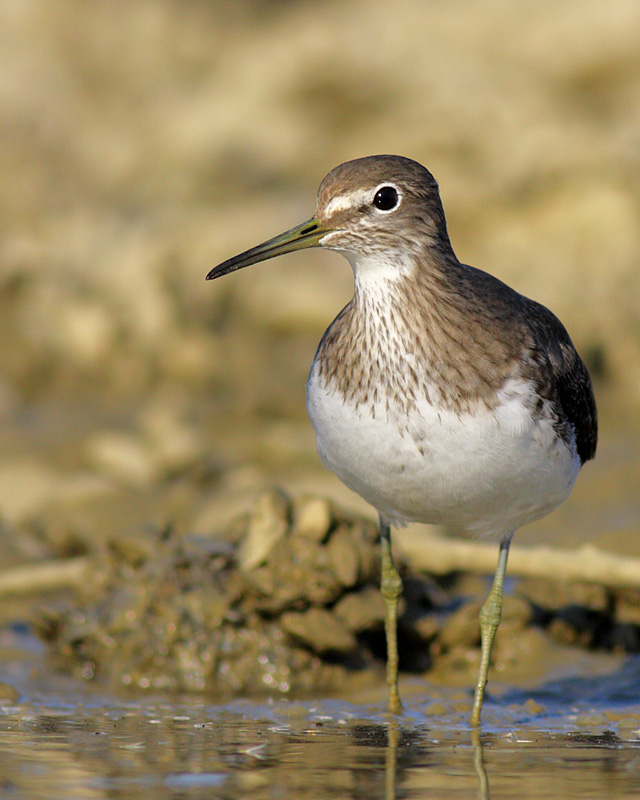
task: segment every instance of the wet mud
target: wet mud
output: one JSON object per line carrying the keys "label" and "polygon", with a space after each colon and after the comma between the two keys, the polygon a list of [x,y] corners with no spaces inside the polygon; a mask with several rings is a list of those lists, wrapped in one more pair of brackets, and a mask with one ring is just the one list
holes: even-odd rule
{"label": "wet mud", "polygon": [[[148,691],[192,692],[212,696],[335,694],[339,696],[382,683],[385,656],[383,603],[379,590],[380,555],[375,524],[339,510],[325,498],[314,496],[289,497],[281,489],[263,493],[248,512],[234,519],[216,536],[187,536],[170,528],[111,540],[98,557],[92,558],[73,596],[35,615],[37,629],[49,648],[52,666],[99,684]],[[581,651],[631,653],[640,651],[640,592],[523,579],[507,597],[493,655],[493,674],[517,682],[548,671],[551,665]],[[405,565],[399,624],[400,667],[403,674],[426,675],[453,685],[472,686],[479,659],[479,611],[488,582],[461,572],[442,577],[415,574]]]}

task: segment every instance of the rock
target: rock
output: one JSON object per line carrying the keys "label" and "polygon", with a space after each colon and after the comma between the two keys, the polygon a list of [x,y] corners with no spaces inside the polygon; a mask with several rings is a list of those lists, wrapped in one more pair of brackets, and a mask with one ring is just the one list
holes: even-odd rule
{"label": "rock", "polygon": [[276,583],[273,571],[267,566],[259,566],[251,570],[248,579],[248,584],[261,595],[268,598],[272,597],[276,589]]}
{"label": "rock", "polygon": [[239,557],[241,570],[249,571],[264,563],[275,543],[285,536],[288,526],[288,520],[290,508],[288,499],[282,491],[271,491],[259,496],[252,513],[246,538],[241,544]]}
{"label": "rock", "polygon": [[118,534],[109,541],[109,547],[114,557],[119,561],[125,564],[135,567],[152,558],[158,547],[157,534],[148,529],[137,533],[133,536],[126,534]]}
{"label": "rock", "polygon": [[336,615],[325,609],[317,608],[312,608],[304,612],[288,612],[282,615],[280,622],[283,630],[319,654],[331,652],[338,653],[349,653],[357,647],[357,642],[354,636],[346,626]]}
{"label": "rock", "polygon": [[443,625],[437,638],[437,648],[440,652],[451,650],[461,645],[465,647],[478,645],[480,638],[480,634],[478,618],[481,603],[471,602],[463,605],[447,619]]}
{"label": "rock", "polygon": [[294,505],[294,515],[292,531],[292,535],[307,538],[320,543],[324,541],[328,534],[332,524],[332,511],[329,501],[322,497],[307,497],[302,499]]}
{"label": "rock", "polygon": [[617,590],[614,597],[615,617],[617,623],[640,626],[640,590],[627,588]]}
{"label": "rock", "polygon": [[[337,580],[325,548],[307,539],[288,536],[275,543],[269,555],[266,566],[272,575],[274,587],[269,597],[263,599],[261,606],[272,611],[282,611],[290,608],[311,605],[323,606],[333,604],[345,590]],[[246,576],[253,582],[253,571]]]}
{"label": "rock", "polygon": [[373,580],[378,584],[380,579],[380,572],[381,566],[380,561],[379,534],[378,525],[358,517],[350,526],[352,538],[357,545],[360,564],[360,581]]}
{"label": "rock", "polygon": [[368,629],[375,628],[384,621],[384,601],[379,590],[370,585],[358,592],[344,595],[336,604],[333,609],[334,613],[346,626],[349,630],[356,634]]}
{"label": "rock", "polygon": [[126,433],[114,431],[103,431],[93,435],[87,442],[87,453],[91,464],[102,472],[122,483],[139,487],[149,486],[157,476],[156,465],[149,449],[139,437]]}
{"label": "rock", "polygon": [[531,624],[533,617],[533,613],[531,605],[526,599],[515,595],[508,595],[503,598],[503,604],[500,628],[511,631],[527,627]]}
{"label": "rock", "polygon": [[8,704],[7,705],[16,703],[19,699],[20,696],[18,691],[12,686],[4,682],[0,681],[0,705]]}
{"label": "rock", "polygon": [[227,539],[230,534],[235,539],[235,532],[230,529],[242,530],[242,537],[246,536],[246,517],[250,517],[247,509],[253,505],[260,494],[268,490],[271,483],[265,473],[255,466],[244,466],[223,473],[215,485],[215,489],[203,499],[202,505],[195,515],[192,524],[193,531],[201,535],[220,535]]}
{"label": "rock", "polygon": [[359,579],[360,565],[359,549],[347,527],[340,526],[332,534],[328,544],[329,555],[334,573],[341,584],[346,587],[353,587]]}
{"label": "rock", "polygon": [[113,346],[116,333],[116,325],[113,316],[107,308],[98,302],[77,298],[68,298],[62,308],[58,307],[58,311],[53,338],[60,352],[65,354],[65,358],[73,360],[82,366],[88,366],[104,360]]}
{"label": "rock", "polygon": [[436,636],[440,627],[438,620],[435,614],[424,614],[421,616],[412,620],[410,627],[412,635],[417,639],[427,644],[431,642]]}

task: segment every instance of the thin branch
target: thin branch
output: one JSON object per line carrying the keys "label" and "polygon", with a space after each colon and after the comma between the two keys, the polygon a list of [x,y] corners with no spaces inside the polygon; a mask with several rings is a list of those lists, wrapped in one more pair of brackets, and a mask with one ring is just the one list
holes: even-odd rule
{"label": "thin branch", "polygon": [[[513,576],[554,580],[568,583],[573,582],[592,583],[614,588],[640,588],[640,559],[614,555],[590,545],[586,545],[578,549],[564,550],[543,546],[530,548],[512,547],[509,554],[508,573]],[[415,569],[437,575],[458,571],[480,574],[494,574],[498,558],[498,544],[444,538],[433,535],[422,534],[406,531],[396,537],[401,557]]]}
{"label": "thin branch", "polygon": [[86,577],[90,560],[86,555],[72,558],[57,559],[44,562],[22,565],[0,572],[0,598],[10,596],[21,596],[75,587],[81,583]]}
{"label": "thin branch", "polygon": [[[524,548],[513,546],[510,551],[508,569],[509,575],[513,576],[555,580],[565,582],[593,583],[614,588],[640,588],[640,559],[613,555],[589,544],[577,550],[564,550],[547,547]],[[459,571],[477,574],[494,574],[499,553],[497,544],[445,538],[406,530],[395,537],[401,557],[415,569],[437,575]],[[91,561],[90,557],[82,556],[19,566],[0,573],[0,598],[10,596],[23,596],[75,587],[85,580]]]}

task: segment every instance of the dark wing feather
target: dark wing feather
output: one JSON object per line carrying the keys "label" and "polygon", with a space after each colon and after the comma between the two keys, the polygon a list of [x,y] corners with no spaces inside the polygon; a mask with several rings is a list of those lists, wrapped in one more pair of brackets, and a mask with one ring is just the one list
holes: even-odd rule
{"label": "dark wing feather", "polygon": [[529,299],[528,317],[531,327],[534,356],[542,369],[542,380],[539,389],[541,394],[559,407],[561,423],[564,420],[573,428],[578,453],[582,465],[595,456],[598,430],[596,405],[589,374],[562,323],[545,307]]}

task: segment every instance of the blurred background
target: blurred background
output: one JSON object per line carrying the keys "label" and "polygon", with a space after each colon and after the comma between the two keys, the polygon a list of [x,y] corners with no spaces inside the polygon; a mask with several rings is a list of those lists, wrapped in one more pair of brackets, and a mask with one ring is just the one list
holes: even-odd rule
{"label": "blurred background", "polygon": [[518,3],[422,0],[318,0],[308,3],[198,0],[0,0],[0,557],[5,566],[27,558],[78,552],[90,542],[169,522],[195,533],[213,531],[265,486],[327,493],[348,507],[372,513],[319,465],[304,400],[306,375],[322,332],[351,295],[352,271],[338,255],[318,252],[292,255],[208,285],[203,277],[214,264],[311,216],[317,184],[333,166],[350,158],[379,153],[399,153],[423,162],[439,180],[454,249],[461,260],[482,267],[550,307],[564,321],[595,379],[603,432],[598,460],[586,468],[569,503],[531,529],[542,539],[571,545],[587,534],[603,546],[640,555],[640,424],[640,5],[634,0],[524,0]]}

